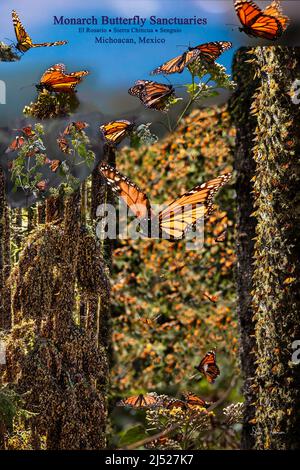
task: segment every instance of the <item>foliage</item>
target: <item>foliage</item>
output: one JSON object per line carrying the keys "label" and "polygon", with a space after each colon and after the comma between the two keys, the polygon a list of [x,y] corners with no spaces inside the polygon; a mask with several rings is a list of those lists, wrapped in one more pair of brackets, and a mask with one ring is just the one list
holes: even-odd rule
{"label": "foliage", "polygon": [[61,93],[53,94],[46,90],[42,90],[44,91],[39,92],[38,96],[35,102],[32,102],[24,108],[23,112],[26,116],[31,117],[38,119],[47,119],[67,116],[75,112],[79,105],[79,102],[75,93]]}
{"label": "foliage", "polygon": [[16,61],[20,60],[20,55],[16,54],[13,49],[13,47],[6,44],[2,42],[0,42],[0,63],[1,61],[8,62]]}

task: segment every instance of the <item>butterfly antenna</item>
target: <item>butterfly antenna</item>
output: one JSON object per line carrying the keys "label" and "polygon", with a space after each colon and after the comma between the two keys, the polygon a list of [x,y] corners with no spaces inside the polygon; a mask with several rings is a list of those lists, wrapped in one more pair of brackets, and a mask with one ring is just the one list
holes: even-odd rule
{"label": "butterfly antenna", "polygon": [[21,90],[32,87],[36,86],[36,84],[32,84],[30,85],[24,86],[19,89]]}

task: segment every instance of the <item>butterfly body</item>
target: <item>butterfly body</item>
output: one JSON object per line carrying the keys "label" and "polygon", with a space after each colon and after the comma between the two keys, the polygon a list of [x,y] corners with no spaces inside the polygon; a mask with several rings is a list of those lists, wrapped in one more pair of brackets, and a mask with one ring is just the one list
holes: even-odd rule
{"label": "butterfly body", "polygon": [[56,64],[51,67],[45,71],[40,80],[40,83],[36,87],[39,91],[46,90],[50,92],[61,93],[73,93],[77,85],[81,82],[83,77],[89,74],[89,72],[85,70],[83,71],[68,73],[65,72],[65,68],[64,64]]}
{"label": "butterfly body", "polygon": [[31,37],[29,36],[20,20],[18,15],[14,9],[12,15],[13,24],[17,40],[16,49],[22,53],[27,52],[30,48],[45,47],[59,46],[67,44],[67,41],[46,42],[37,44],[33,43]]}
{"label": "butterfly body", "polygon": [[137,80],[134,85],[127,91],[130,95],[138,97],[145,106],[149,108],[164,112],[168,109],[168,102],[171,97],[174,96],[175,91],[173,85],[164,84],[148,80]]}
{"label": "butterfly body", "polygon": [[289,18],[283,14],[278,0],[273,0],[269,6],[262,11],[253,0],[235,0],[235,9],[242,25],[239,29],[241,32],[245,32],[248,36],[257,37],[270,40],[275,40],[279,38],[287,28],[289,22]]}
{"label": "butterfly body", "polygon": [[207,352],[202,360],[201,360],[199,365],[194,368],[199,371],[202,375],[203,374],[209,383],[213,383],[220,374],[220,370],[216,363],[216,353],[212,350]]}
{"label": "butterfly body", "polygon": [[230,173],[219,176],[207,182],[196,186],[176,199],[156,215],[152,211],[150,202],[146,194],[134,183],[127,177],[114,168],[106,164],[99,165],[99,170],[106,179],[114,192],[125,202],[128,207],[139,220],[140,226],[140,235],[150,238],[162,238],[170,240],[179,240],[184,238],[187,231],[195,227],[199,220],[208,218],[213,211],[213,199],[217,191],[228,182],[231,177]]}

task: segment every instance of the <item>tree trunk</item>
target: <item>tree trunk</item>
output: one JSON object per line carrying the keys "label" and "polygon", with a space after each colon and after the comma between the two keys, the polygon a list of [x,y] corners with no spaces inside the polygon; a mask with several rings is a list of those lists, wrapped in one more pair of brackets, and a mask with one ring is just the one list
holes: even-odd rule
{"label": "tree trunk", "polygon": [[[259,79],[255,93],[244,102],[247,118],[239,122],[241,130],[238,134],[236,165],[238,176],[237,193],[240,216],[238,222],[238,245],[239,311],[241,330],[241,360],[245,381],[246,410],[243,437],[244,448],[289,450],[300,448],[300,367],[292,363],[293,341],[300,338],[299,299],[300,267],[299,259],[300,247],[300,224],[298,191],[300,175],[299,155],[300,149],[300,107],[292,103],[291,96],[292,85],[299,75],[299,49],[275,46],[256,47],[248,58],[253,59],[251,65],[242,67],[240,82],[240,99],[252,71]],[[252,242],[254,223],[247,220],[251,212],[256,220],[254,247]],[[251,203],[250,180],[254,171],[253,200]],[[251,410],[251,399],[254,405]],[[256,120],[256,128],[252,127]]]}

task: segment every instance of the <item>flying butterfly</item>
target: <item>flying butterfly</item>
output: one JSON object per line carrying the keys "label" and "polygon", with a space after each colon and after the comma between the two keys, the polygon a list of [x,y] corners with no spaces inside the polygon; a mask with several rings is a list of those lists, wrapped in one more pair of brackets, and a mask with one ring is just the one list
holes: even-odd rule
{"label": "flying butterfly", "polygon": [[110,121],[100,126],[100,130],[103,134],[107,143],[115,145],[119,144],[134,128],[134,124],[127,120],[118,120],[114,121]]}
{"label": "flying butterfly", "polygon": [[251,36],[258,37],[270,40],[275,40],[279,38],[287,28],[289,22],[289,18],[283,15],[279,0],[273,0],[271,4],[262,11],[252,0],[235,0],[235,9],[242,26],[240,30]]}
{"label": "flying butterfly", "polygon": [[175,91],[173,85],[164,84],[152,81],[146,80],[137,80],[134,85],[134,86],[129,89],[128,93],[133,96],[137,96],[146,107],[160,111],[165,112],[167,111],[170,98],[175,96]]}
{"label": "flying butterfly", "polygon": [[77,85],[81,82],[83,77],[89,74],[87,70],[69,73],[65,73],[65,64],[56,64],[51,67],[45,71],[40,80],[40,84],[36,86],[39,91],[46,90],[50,92],[61,93],[73,93]]}
{"label": "flying butterfly", "polygon": [[125,406],[138,409],[149,408],[151,408],[159,405],[159,401],[157,395],[154,393],[150,393],[145,395],[141,394],[136,396],[132,396],[124,399],[118,402],[116,406]]}
{"label": "flying butterfly", "polygon": [[67,41],[62,41],[50,42],[35,44],[33,43],[31,38],[26,31],[20,20],[18,15],[14,9],[12,15],[13,24],[17,41],[16,47],[19,51],[23,53],[27,51],[31,48],[44,47],[59,46],[67,44]]}
{"label": "flying butterfly", "polygon": [[191,407],[198,406],[204,408],[208,408],[210,405],[210,403],[204,400],[197,395],[192,392],[185,392],[182,394],[186,403]]}
{"label": "flying butterfly", "polygon": [[225,51],[232,47],[232,43],[225,41],[219,41],[215,42],[211,42],[203,44],[193,47],[189,47],[187,51],[182,54],[171,59],[152,71],[151,74],[155,75],[158,74],[165,74],[182,73],[185,68],[190,64],[196,60],[204,61],[208,63],[212,63]]}
{"label": "flying butterfly", "polygon": [[213,211],[213,199],[217,191],[228,182],[231,177],[230,173],[221,175],[205,183],[196,186],[176,199],[163,210],[156,215],[152,211],[150,202],[146,194],[133,182],[114,168],[106,164],[100,164],[99,170],[107,180],[111,187],[126,204],[133,213],[140,221],[141,235],[151,238],[164,238],[170,240],[182,239],[189,230],[196,227],[197,221],[203,218],[208,218]]}
{"label": "flying butterfly", "polygon": [[216,379],[220,374],[220,370],[216,363],[216,353],[212,350],[207,352],[202,360],[201,360],[199,365],[194,368],[199,371],[202,375],[203,374],[209,383],[214,383]]}

